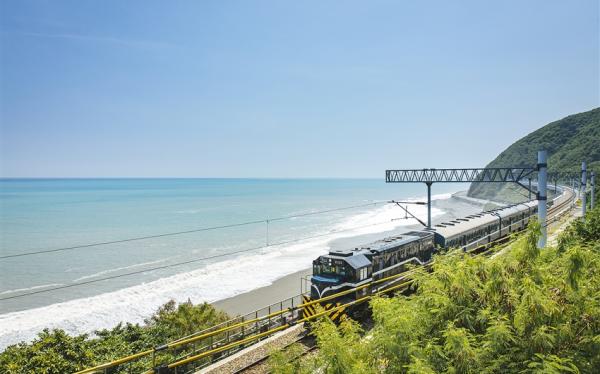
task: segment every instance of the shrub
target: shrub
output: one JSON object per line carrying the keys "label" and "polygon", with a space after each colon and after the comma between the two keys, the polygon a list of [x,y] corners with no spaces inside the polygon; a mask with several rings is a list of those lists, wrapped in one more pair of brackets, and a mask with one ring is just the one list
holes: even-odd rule
{"label": "shrub", "polygon": [[[160,345],[196,331],[205,329],[228,319],[227,315],[206,303],[194,305],[189,301],[178,305],[173,301],[169,301],[158,309],[156,313],[144,322],[146,324],[119,324],[113,328],[96,331],[92,338],[88,335],[71,336],[59,329],[42,331],[30,344],[24,342],[10,346],[0,354],[0,372],[10,374],[36,373],[55,374],[69,373],[100,364]],[[142,360],[132,364],[132,368],[137,372],[150,367],[148,360]],[[128,367],[118,368],[113,372],[127,372]],[[170,358],[169,353],[162,357]]]}

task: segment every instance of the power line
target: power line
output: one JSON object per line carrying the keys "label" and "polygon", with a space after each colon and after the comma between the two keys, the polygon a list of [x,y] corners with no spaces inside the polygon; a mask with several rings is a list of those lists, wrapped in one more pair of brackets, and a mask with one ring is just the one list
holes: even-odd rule
{"label": "power line", "polygon": [[1,301],[20,298],[37,294],[45,293],[63,289],[85,285],[114,279],[143,273],[153,271],[165,269],[201,261],[247,252],[263,249],[274,246],[283,245],[326,236],[334,234],[388,223],[393,221],[393,219],[372,224],[359,226],[341,230],[336,230],[321,234],[269,244],[261,246],[244,249],[232,252],[188,260],[170,264],[139,270],[91,280],[87,281],[74,283],[42,290],[34,291],[17,295],[0,298]]}
{"label": "power line", "polygon": [[331,209],[294,215],[285,216],[268,219],[249,221],[217,226],[207,227],[183,231],[159,234],[123,239],[79,245],[43,250],[21,253],[5,255],[1,255],[0,259],[14,258],[35,255],[79,249],[114,244],[171,236],[210,231],[214,230],[238,227],[281,220],[301,217],[338,211],[370,206],[374,206],[378,204],[387,203],[387,201],[377,201],[369,203]]}

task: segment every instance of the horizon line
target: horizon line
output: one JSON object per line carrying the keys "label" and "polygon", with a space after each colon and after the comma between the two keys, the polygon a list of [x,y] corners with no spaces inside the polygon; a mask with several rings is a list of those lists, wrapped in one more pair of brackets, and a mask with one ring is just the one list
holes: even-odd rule
{"label": "horizon line", "polygon": [[192,176],[107,176],[81,176],[83,177],[65,176],[56,177],[50,176],[0,176],[0,180],[67,180],[104,179],[108,180],[113,179],[230,179],[234,180],[251,179],[270,179],[274,180],[279,179],[378,179],[381,177],[371,176],[334,176],[330,177],[326,176],[314,176],[274,177],[270,176],[266,177],[216,177],[212,176],[208,177]]}

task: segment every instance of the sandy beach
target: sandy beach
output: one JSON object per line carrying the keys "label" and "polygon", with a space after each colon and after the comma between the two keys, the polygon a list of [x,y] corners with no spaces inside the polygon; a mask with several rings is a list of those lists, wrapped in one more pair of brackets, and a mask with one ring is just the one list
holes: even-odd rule
{"label": "sandy beach", "polygon": [[[223,310],[231,315],[240,315],[252,312],[284,299],[292,297],[301,293],[301,287],[302,277],[310,277],[313,270],[309,268],[280,278],[269,285],[213,303],[216,308]],[[452,197],[452,198],[432,201],[432,206],[443,210],[445,214],[432,218],[433,224],[455,218],[461,217],[481,211],[484,202],[473,201]],[[420,230],[422,225],[412,225],[410,226],[403,226],[395,230],[334,240],[330,244],[331,249],[354,247],[377,240],[390,235],[398,234],[413,230]]]}
{"label": "sandy beach", "polygon": [[268,286],[262,287],[255,290],[216,302],[213,305],[217,308],[223,310],[232,316],[237,315],[242,315],[265,307],[272,303],[300,294],[301,290],[301,278],[312,275],[312,269],[307,269],[288,275],[277,280]]}

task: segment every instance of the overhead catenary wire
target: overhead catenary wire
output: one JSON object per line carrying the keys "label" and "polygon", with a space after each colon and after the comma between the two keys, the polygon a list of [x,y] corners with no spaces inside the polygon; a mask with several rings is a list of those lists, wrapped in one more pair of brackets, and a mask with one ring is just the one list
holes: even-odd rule
{"label": "overhead catenary wire", "polygon": [[[0,301],[10,300],[43,293],[100,282],[138,274],[180,266],[201,261],[224,257],[236,254],[263,249],[270,247],[288,244],[330,235],[388,223],[395,221],[397,218],[367,225],[358,226],[342,230],[333,230],[329,232],[290,240],[273,243],[268,243],[265,245],[248,248],[226,253],[210,256],[192,259],[175,263],[124,273],[102,278],[94,279],[87,281],[74,283],[26,293],[10,296],[0,298]],[[360,206],[374,205],[382,202],[373,202],[375,203],[364,204]],[[349,206],[345,208],[338,208],[334,210],[350,209]],[[316,215],[318,212],[314,212]]]}
{"label": "overhead catenary wire", "polygon": [[378,205],[378,204],[389,203],[386,199],[385,201],[376,201],[368,203],[349,206],[299,214],[278,217],[230,224],[207,227],[175,232],[150,235],[100,242],[64,247],[4,255],[0,255],[0,259],[5,259],[59,252],[107,245],[138,241],[156,238],[180,235],[224,229],[251,225],[283,220],[333,212],[359,208]]}
{"label": "overhead catenary wire", "polygon": [[226,253],[193,259],[140,270],[115,275],[86,281],[73,283],[55,287],[0,298],[1,301],[20,298],[37,294],[41,294],[74,287],[125,277],[153,271],[155,271],[180,266],[188,264],[232,255],[241,253],[254,251],[271,247],[288,244],[335,234],[374,226],[392,222],[393,219],[371,224],[363,225],[341,230],[333,230],[326,233],[320,234],[294,239],[248,248]]}

